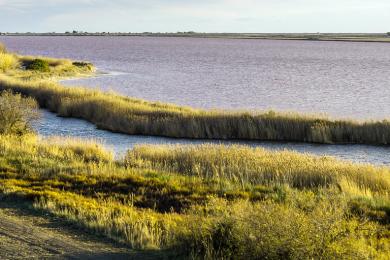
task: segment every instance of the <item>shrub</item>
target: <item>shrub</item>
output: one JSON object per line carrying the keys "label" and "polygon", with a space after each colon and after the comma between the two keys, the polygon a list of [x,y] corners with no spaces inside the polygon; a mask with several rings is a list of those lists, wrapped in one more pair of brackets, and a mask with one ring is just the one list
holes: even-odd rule
{"label": "shrub", "polygon": [[49,64],[46,60],[38,59],[34,59],[28,64],[27,64],[26,68],[27,70],[31,70],[43,72],[49,72],[50,70]]}
{"label": "shrub", "polygon": [[0,134],[13,134],[22,135],[26,133],[31,132],[31,123],[38,118],[37,104],[35,100],[31,98],[24,98],[19,94],[14,95],[9,91],[3,91],[0,96]]}
{"label": "shrub", "polygon": [[17,58],[14,55],[5,53],[6,52],[2,52],[2,48],[0,44],[0,72],[5,72],[9,70],[17,68],[19,66],[19,62]]}
{"label": "shrub", "polygon": [[93,64],[88,62],[73,62],[72,65],[73,65],[80,68],[85,68],[90,71],[94,70],[93,69]]}

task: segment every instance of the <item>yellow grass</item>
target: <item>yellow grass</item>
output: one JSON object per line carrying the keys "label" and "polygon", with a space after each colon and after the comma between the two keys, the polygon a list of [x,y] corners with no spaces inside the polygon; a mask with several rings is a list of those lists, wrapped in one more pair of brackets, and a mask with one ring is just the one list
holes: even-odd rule
{"label": "yellow grass", "polygon": [[81,88],[64,87],[56,83],[39,80],[22,81],[9,77],[0,75],[0,89],[8,89],[37,99],[41,107],[46,108],[62,116],[80,118],[90,121],[99,127],[107,130],[129,134],[135,134],[174,137],[181,138],[228,139],[288,141],[325,143],[358,143],[382,145],[390,144],[390,121],[366,122],[361,123],[345,120],[334,120],[326,118],[289,113],[263,112],[256,113],[211,111],[206,111],[156,102],[151,102],[98,91]]}
{"label": "yellow grass", "polygon": [[[386,191],[389,179],[388,169],[344,163],[328,158],[314,157],[287,152],[272,152],[244,147],[205,146],[197,147],[140,147],[130,151],[126,161],[113,161],[109,153],[90,141],[80,145],[80,140],[60,139],[42,140],[33,135],[20,137],[0,135],[0,199],[21,199],[30,201],[35,208],[62,218],[87,230],[127,244],[132,248],[168,251],[182,257],[220,258],[228,256],[237,259],[267,258],[271,259],[282,258],[300,259],[304,258],[347,259],[385,258],[390,251],[386,231],[387,211],[390,207],[389,197]],[[329,177],[331,181],[318,181],[320,173]],[[344,190],[345,182],[354,186]],[[235,167],[247,170],[242,175]],[[217,174],[220,180],[215,180],[212,174]],[[244,181],[249,181],[251,185],[242,185]]]}
{"label": "yellow grass", "polygon": [[0,52],[0,72],[6,72],[10,70],[18,68],[19,64],[20,65],[19,61],[16,56],[12,54],[4,53]]}

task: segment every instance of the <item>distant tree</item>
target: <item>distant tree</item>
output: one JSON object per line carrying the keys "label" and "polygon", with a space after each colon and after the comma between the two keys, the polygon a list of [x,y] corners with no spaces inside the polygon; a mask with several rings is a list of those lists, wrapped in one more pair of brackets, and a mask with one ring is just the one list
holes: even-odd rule
{"label": "distant tree", "polygon": [[387,32],[387,36],[389,36],[390,38],[390,32]]}
{"label": "distant tree", "polygon": [[75,30],[74,29],[72,33],[75,34],[77,34],[79,32]]}

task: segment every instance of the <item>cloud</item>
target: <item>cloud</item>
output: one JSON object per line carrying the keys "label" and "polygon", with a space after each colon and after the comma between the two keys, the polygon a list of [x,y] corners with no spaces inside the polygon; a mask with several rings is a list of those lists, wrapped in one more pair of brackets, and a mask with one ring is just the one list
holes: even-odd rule
{"label": "cloud", "polygon": [[218,0],[109,0],[11,0],[0,0],[0,30],[61,31],[75,29],[97,31],[182,31],[186,30],[207,31],[244,32],[283,32],[322,31],[350,31],[357,32],[390,30],[385,27],[390,23],[390,1],[386,0],[367,1],[362,0]]}

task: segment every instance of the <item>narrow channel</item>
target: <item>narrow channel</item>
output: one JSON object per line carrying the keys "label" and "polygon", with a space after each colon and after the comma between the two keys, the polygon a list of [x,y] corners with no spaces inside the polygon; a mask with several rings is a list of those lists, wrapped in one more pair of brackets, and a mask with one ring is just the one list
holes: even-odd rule
{"label": "narrow channel", "polygon": [[247,145],[253,147],[261,147],[273,150],[282,150],[286,149],[304,153],[319,155],[333,156],[343,160],[364,163],[369,163],[377,165],[390,165],[390,147],[380,146],[358,145],[334,145],[314,144],[287,142],[240,141],[212,140],[196,140],[146,136],[129,135],[109,132],[109,131],[97,129],[93,124],[83,120],[71,118],[64,118],[56,116],[55,114],[42,109],[42,116],[40,120],[34,124],[34,128],[41,137],[60,136],[64,136],[85,139],[91,139],[103,144],[106,149],[112,150],[117,157],[119,157],[136,145],[145,144],[200,144],[209,143],[230,145],[234,144]]}

